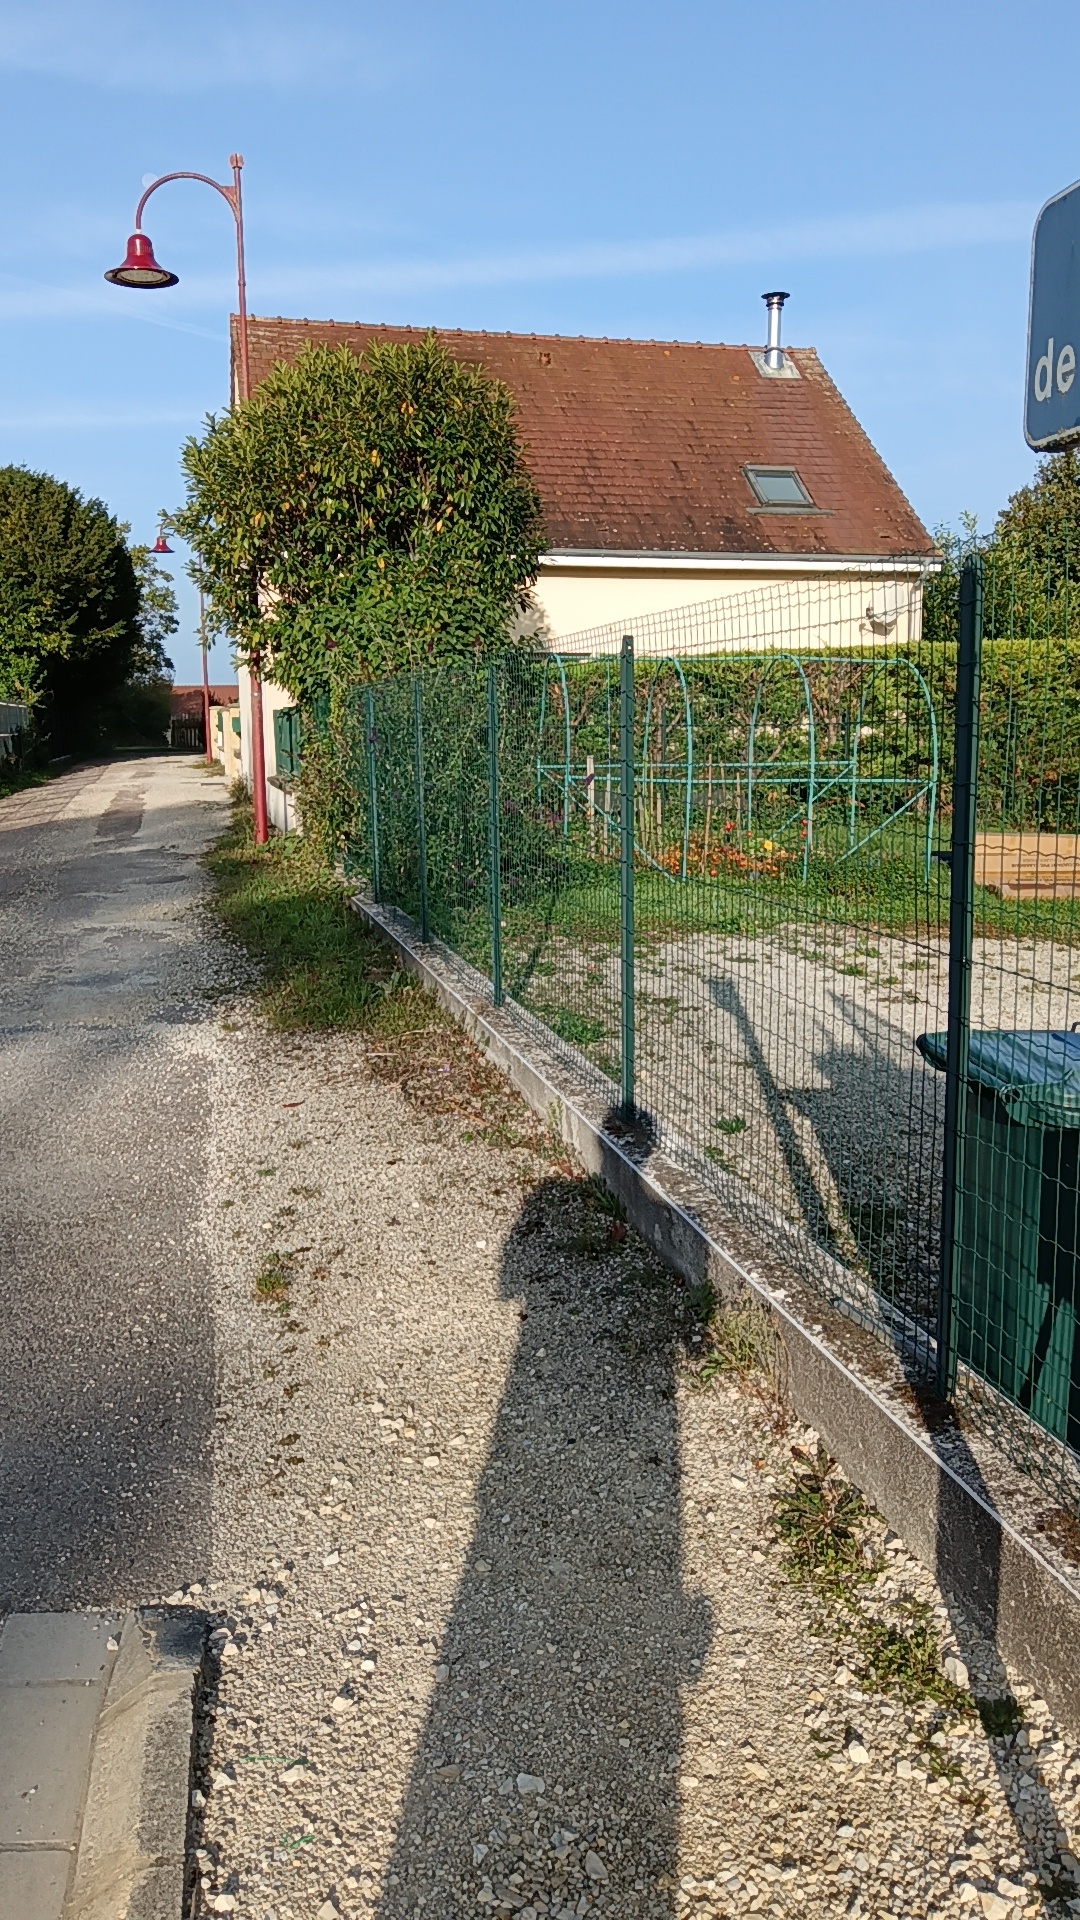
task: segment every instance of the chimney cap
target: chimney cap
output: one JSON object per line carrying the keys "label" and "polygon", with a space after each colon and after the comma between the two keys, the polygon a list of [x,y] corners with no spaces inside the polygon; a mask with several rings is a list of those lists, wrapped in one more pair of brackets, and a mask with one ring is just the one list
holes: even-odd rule
{"label": "chimney cap", "polygon": [[764,356],[765,365],[769,372],[778,373],[784,370],[785,360],[781,344],[781,316],[783,306],[789,296],[786,292],[775,291],[766,293],[762,297],[766,304],[768,313],[768,336]]}

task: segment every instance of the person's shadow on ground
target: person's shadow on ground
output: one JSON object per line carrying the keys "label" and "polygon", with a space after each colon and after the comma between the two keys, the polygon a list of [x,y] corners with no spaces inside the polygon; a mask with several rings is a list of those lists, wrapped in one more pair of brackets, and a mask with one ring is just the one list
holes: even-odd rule
{"label": "person's shadow on ground", "polygon": [[387,1920],[422,1912],[446,1920],[482,1912],[534,1917],[602,1914],[666,1916],[673,1911],[682,1690],[698,1673],[710,1630],[706,1604],[683,1590],[680,1571],[680,1462],[672,1374],[696,1305],[680,1282],[631,1239],[599,1189],[589,1183],[549,1180],[530,1194],[503,1253],[502,1290],[523,1303],[520,1339],[476,1494],[476,1529],[440,1657],[439,1680],[420,1739],[379,1910]]}

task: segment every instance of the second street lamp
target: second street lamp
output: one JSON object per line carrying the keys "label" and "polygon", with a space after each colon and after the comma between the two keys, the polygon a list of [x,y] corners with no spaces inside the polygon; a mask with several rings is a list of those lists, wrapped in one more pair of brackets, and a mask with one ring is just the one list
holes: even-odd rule
{"label": "second street lamp", "polygon": [[[196,172],[172,172],[150,182],[138,203],[124,261],[103,276],[112,284],[146,291],[176,286],[179,277],[157,262],[149,236],[142,231],[142,214],[150,195],[163,185],[174,180],[194,180],[212,188],[227,201],[233,214],[236,228],[239,355],[240,360],[237,396],[242,402],[250,397],[250,373],[241,181],[242,155],[234,154],[229,157],[233,177],[231,186]],[[250,665],[251,770],[255,843],[264,844],[268,838],[263,710],[260,662],[256,654]]]}

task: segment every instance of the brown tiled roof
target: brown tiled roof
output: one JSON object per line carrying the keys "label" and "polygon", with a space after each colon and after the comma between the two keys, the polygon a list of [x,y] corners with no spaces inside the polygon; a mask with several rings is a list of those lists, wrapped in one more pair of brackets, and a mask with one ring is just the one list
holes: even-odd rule
{"label": "brown tiled roof", "polygon": [[[202,717],[203,688],[201,682],[174,684],[171,689],[171,712],[174,717],[180,718],[190,714]],[[226,706],[237,704],[239,698],[238,685],[229,686],[220,684],[210,686],[210,704]]]}
{"label": "brown tiled roof", "polygon": [[[801,379],[763,377],[745,346],[436,331],[453,357],[479,364],[506,383],[517,399],[519,432],[543,503],[549,540],[554,550],[897,556],[932,552],[931,539],[811,348],[790,349]],[[369,340],[418,341],[422,329],[252,317],[249,336],[253,384],[264,379],[275,362],[293,360],[305,340],[362,352]],[[743,467],[746,463],[795,467],[818,513],[758,512]]]}

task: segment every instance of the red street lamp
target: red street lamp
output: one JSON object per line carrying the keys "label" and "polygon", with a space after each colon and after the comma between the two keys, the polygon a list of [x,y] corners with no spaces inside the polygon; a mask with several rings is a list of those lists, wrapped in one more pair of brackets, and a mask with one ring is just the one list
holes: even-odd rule
{"label": "red street lamp", "polygon": [[104,278],[112,284],[140,288],[163,288],[178,284],[178,276],[161,267],[155,258],[149,237],[137,230],[129,238],[124,262],[118,267],[106,271]]}
{"label": "red street lamp", "polygon": [[160,520],[156,541],[150,551],[156,555],[171,555],[174,551],[168,544],[165,529],[164,515]]}
{"label": "red street lamp", "polygon": [[[176,172],[159,177],[148,186],[137,204],[133,232],[129,238],[124,263],[106,272],[105,277],[111,284],[139,289],[166,288],[178,284],[178,276],[159,266],[149,238],[142,230],[142,214],[149,196],[165,183],[180,179],[196,180],[211,187],[228,202],[236,225],[238,306],[240,362],[237,398],[242,402],[250,397],[250,376],[243,218],[241,187],[242,155],[229,156],[233,177],[231,186],[200,173]],[[250,671],[251,718],[251,764],[255,843],[264,845],[268,838],[262,688],[258,655],[253,656]],[[153,551],[170,551],[159,544]]]}

